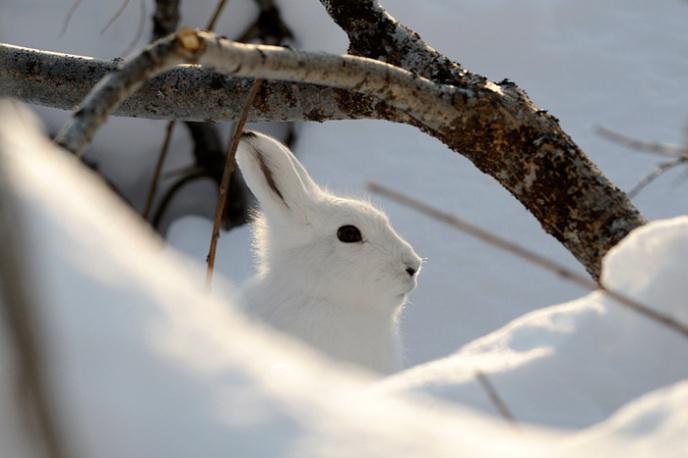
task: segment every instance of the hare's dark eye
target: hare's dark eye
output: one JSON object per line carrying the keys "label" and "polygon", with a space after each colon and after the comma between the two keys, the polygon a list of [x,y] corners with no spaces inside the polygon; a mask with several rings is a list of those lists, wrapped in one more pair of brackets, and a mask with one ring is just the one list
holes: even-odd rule
{"label": "hare's dark eye", "polygon": [[340,241],[346,243],[353,243],[362,241],[362,236],[360,230],[356,227],[352,225],[344,225],[339,228],[337,232],[337,236]]}

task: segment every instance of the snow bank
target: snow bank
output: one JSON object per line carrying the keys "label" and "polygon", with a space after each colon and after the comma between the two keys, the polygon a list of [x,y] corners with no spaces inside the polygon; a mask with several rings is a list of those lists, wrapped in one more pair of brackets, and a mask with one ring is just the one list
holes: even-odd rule
{"label": "snow bank", "polygon": [[[126,457],[255,456],[581,456],[604,450],[608,455],[663,456],[688,445],[684,429],[688,400],[688,382],[653,394],[624,409],[608,422],[579,434],[566,434],[525,427],[518,433],[500,420],[436,403],[433,410],[416,401],[370,389],[370,381],[363,374],[334,365],[285,338],[245,322],[230,303],[204,292],[196,264],[162,248],[160,241],[89,172],[34,131],[30,115],[5,105],[0,112],[0,160],[22,214],[18,222],[23,232],[33,294],[39,317],[41,347],[48,357],[51,399],[71,456]],[[532,342],[550,340],[548,347],[557,351],[577,326],[616,314],[619,329],[626,329],[637,320],[597,298],[597,304],[572,304],[539,313],[542,318],[516,337],[521,354]],[[9,352],[0,353],[0,450],[13,456],[27,456],[38,441],[22,428]],[[500,341],[493,335],[469,347],[468,360]],[[642,337],[651,337],[653,349],[669,338],[663,330],[648,331]],[[579,358],[597,359],[595,349],[583,348]],[[530,354],[516,369],[543,356]],[[684,222],[660,224],[680,231]],[[684,342],[673,342],[679,350]]]}
{"label": "snow bank", "polygon": [[[59,151],[25,124],[29,114],[5,106],[0,117],[0,158],[20,207],[32,287],[39,314],[41,347],[47,354],[57,417],[72,449],[70,456],[126,457],[315,456],[449,456],[457,452],[494,455],[531,448],[503,425],[467,412],[433,413],[396,398],[369,393],[369,380],[363,374],[330,365],[296,344],[245,322],[232,305],[204,292],[196,262],[171,254],[137,217],[107,191],[98,178],[85,171],[75,159]],[[11,388],[14,381],[8,354],[4,354],[0,366],[2,420],[19,418]],[[3,420],[0,449],[21,457],[16,438],[19,425]],[[533,438],[548,438],[549,434],[533,431]],[[498,442],[484,440],[492,434],[504,439]]]}
{"label": "snow bank", "polygon": [[[583,427],[603,420],[622,405],[650,391],[688,377],[688,339],[626,308],[598,292],[576,301],[539,310],[519,318],[497,331],[465,346],[452,356],[411,369],[384,382],[381,389],[396,392],[420,392],[489,411],[495,410],[476,382],[475,371],[479,370],[487,374],[518,420],[563,427]],[[622,292],[688,325],[688,283],[685,278],[688,267],[688,216],[651,223],[633,232],[607,255],[604,262],[602,281],[609,289]]]}

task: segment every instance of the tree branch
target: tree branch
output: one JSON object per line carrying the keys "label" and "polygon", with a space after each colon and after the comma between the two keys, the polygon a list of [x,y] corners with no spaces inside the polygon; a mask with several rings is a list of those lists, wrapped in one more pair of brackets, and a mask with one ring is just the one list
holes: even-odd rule
{"label": "tree branch", "polygon": [[76,154],[81,155],[85,147],[91,140],[95,132],[104,122],[113,109],[134,92],[149,78],[163,71],[192,60],[194,54],[200,47],[198,40],[194,41],[192,36],[179,34],[157,41],[155,46],[149,46],[141,53],[120,67],[117,72],[108,73],[92,90],[75,113],[71,122],[66,125],[56,136],[57,143]]}
{"label": "tree branch", "polygon": [[[412,112],[413,118],[424,125],[434,128],[448,127],[456,116],[454,105],[462,106],[467,96],[462,90],[449,86],[440,86],[398,68],[374,60],[350,56],[341,56],[299,51],[274,46],[242,44],[218,37],[211,33],[185,29],[174,35],[168,36],[152,44],[135,57],[123,63],[119,69],[103,78],[89,94],[75,114],[73,120],[57,135],[57,141],[67,149],[78,154],[91,139],[94,132],[114,109],[148,79],[183,62],[200,63],[234,75],[297,81],[348,89],[385,99],[389,105],[398,110]],[[256,109],[262,110],[259,102]]]}
{"label": "tree branch", "polygon": [[482,76],[469,71],[442,55],[422,40],[419,35],[401,24],[381,7],[376,0],[321,0],[331,17],[347,34],[350,40],[349,53],[377,59],[398,66],[442,84],[454,85],[471,91],[472,95],[449,129],[429,133],[472,161],[479,169],[495,178],[521,202],[540,222],[544,230],[559,240],[586,268],[594,278],[598,279],[603,255],[633,229],[646,222],[623,192],[610,182],[561,128],[557,119],[534,105],[525,92],[507,79],[499,83],[500,91],[491,90],[492,83]]}
{"label": "tree branch", "polygon": [[417,33],[401,24],[386,11],[375,0],[320,0],[330,16],[347,34],[350,42],[349,53],[382,61],[400,67],[437,82],[447,84],[485,82],[485,78],[466,71],[457,63],[449,59],[423,41]]}
{"label": "tree branch", "polygon": [[[222,75],[210,69],[193,66],[175,68],[145,83],[112,113],[117,116],[140,117],[152,119],[174,119],[188,121],[223,121],[236,119],[241,109],[242,97],[250,88],[252,78],[239,78]],[[116,70],[118,62],[109,62],[91,58],[43,51],[4,44],[0,44],[0,97],[12,97],[31,103],[70,111],[81,103],[91,89],[108,73]],[[308,84],[266,80],[258,97],[259,108],[249,114],[248,122],[273,121],[320,121],[350,119],[390,119],[397,116],[402,123],[405,117],[393,113],[388,105],[376,98],[343,90]]]}
{"label": "tree branch", "polygon": [[155,39],[160,38],[175,31],[180,19],[180,0],[155,0],[155,11],[153,17],[153,36]]}
{"label": "tree branch", "polygon": [[[155,4],[156,8],[153,17],[153,41],[161,38],[174,32],[177,28],[180,17],[179,4],[179,0],[156,0]],[[158,156],[147,194],[142,215],[145,220],[148,220],[157,193],[160,176],[169,150],[173,134],[176,124],[176,120],[170,120],[167,124],[164,138]]]}

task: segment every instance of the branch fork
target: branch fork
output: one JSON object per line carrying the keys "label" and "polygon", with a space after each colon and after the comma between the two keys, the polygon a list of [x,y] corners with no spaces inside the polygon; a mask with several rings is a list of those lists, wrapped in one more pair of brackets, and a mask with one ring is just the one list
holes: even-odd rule
{"label": "branch fork", "polygon": [[[302,119],[321,121],[345,116],[392,120],[412,125],[437,138],[453,150],[467,157],[482,171],[492,176],[521,202],[540,222],[544,230],[559,240],[586,268],[593,278],[599,278],[602,259],[609,249],[645,220],[623,192],[607,179],[559,125],[557,119],[535,106],[525,93],[510,81],[496,84],[463,68],[428,45],[414,32],[400,24],[373,0],[321,0],[332,17],[349,35],[351,55],[340,56],[291,50],[277,47],[238,44],[204,32],[185,30],[154,43],[138,56],[124,63],[119,71],[104,78],[86,99],[73,123],[63,130],[58,139],[62,145],[79,154],[107,115],[140,86],[143,80],[181,63],[198,63],[229,75],[266,79],[248,119],[281,120],[274,112],[287,112],[302,101],[300,90],[324,91],[297,108]],[[271,91],[277,83],[268,80],[281,80],[283,98],[276,104]],[[231,112],[222,112],[222,118],[236,118],[240,105],[235,102]],[[229,79],[220,80],[209,80],[209,91],[215,86],[223,88]],[[244,81],[241,93],[245,93],[248,83]],[[0,65],[0,83],[3,70]]]}

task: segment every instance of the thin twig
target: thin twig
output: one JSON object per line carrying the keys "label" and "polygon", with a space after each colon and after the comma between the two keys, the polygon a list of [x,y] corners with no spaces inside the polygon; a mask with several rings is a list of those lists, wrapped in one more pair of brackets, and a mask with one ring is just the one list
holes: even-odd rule
{"label": "thin twig", "polygon": [[[159,0],[156,3],[156,9],[153,18],[154,23],[153,32],[153,41],[174,32],[177,28],[180,16],[179,9],[179,1],[172,3]],[[160,150],[149,189],[147,195],[144,210],[142,216],[147,221],[154,200],[156,196],[160,177],[164,163],[168,153],[174,128],[176,124],[176,120],[172,120],[167,123],[165,134]]]}
{"label": "thin twig", "polygon": [[475,370],[475,376],[477,380],[486,393],[489,399],[503,418],[513,426],[518,428],[518,423],[515,417],[510,410],[503,399],[499,394],[494,386],[483,372],[479,370]]}
{"label": "thin twig", "polygon": [[228,0],[219,0],[214,11],[205,28],[205,30],[209,31],[213,31],[222,12]]}
{"label": "thin twig", "polygon": [[126,56],[134,49],[141,38],[143,34],[145,27],[145,22],[147,15],[146,0],[139,0],[140,6],[140,12],[139,21],[137,27],[137,31],[132,41],[122,53],[122,55]]}
{"label": "thin twig", "polygon": [[162,219],[168,207],[176,193],[182,188],[195,180],[203,177],[207,177],[206,173],[202,171],[197,171],[180,178],[168,189],[160,200],[160,203],[155,213],[152,221],[153,227],[159,230]]}
{"label": "thin twig", "polygon": [[631,199],[638,195],[648,185],[668,171],[675,167],[688,161],[688,143],[683,147],[655,142],[648,142],[634,139],[608,129],[601,127],[597,129],[598,134],[609,140],[634,150],[672,158],[673,160],[666,162],[659,163],[656,168],[633,187],[627,194]]}
{"label": "thin twig", "polygon": [[123,62],[118,70],[107,75],[97,84],[82,103],[79,110],[57,136],[58,143],[67,149],[80,155],[96,130],[106,119],[108,115],[148,79],[181,63],[191,62],[210,66],[221,72],[256,78],[268,78],[332,86],[386,98],[390,107],[414,113],[414,118],[432,128],[440,128],[457,114],[452,98],[463,89],[437,84],[392,66],[373,60],[347,55],[343,56],[294,50],[272,46],[242,44],[218,37],[211,33],[184,28],[175,35],[163,38],[148,46],[136,56]]}
{"label": "thin twig", "polygon": [[219,190],[219,194],[215,214],[211,239],[207,260],[208,264],[206,280],[207,286],[211,287],[215,263],[217,243],[220,233],[220,227],[225,206],[230,179],[235,167],[235,157],[237,148],[253,102],[262,84],[263,79],[255,79],[251,87],[238,120],[229,146],[221,184]]}
{"label": "thin twig", "polygon": [[167,125],[164,140],[162,144],[156,165],[147,196],[143,213],[143,218],[147,220],[151,209],[154,198],[156,194],[162,167],[167,155],[171,141],[172,136],[176,123],[175,121],[170,121]]}
{"label": "thin twig", "polygon": [[193,165],[188,165],[180,167],[170,170],[166,171],[163,176],[166,179],[181,177],[183,177],[193,173],[203,171],[203,168],[195,164],[191,164]]}
{"label": "thin twig", "polygon": [[[158,158],[147,197],[143,217],[147,220],[153,202],[157,193],[159,178],[170,146],[172,134],[176,122],[173,120],[168,122],[166,133]],[[228,0],[219,0],[205,30],[212,31]],[[175,30],[166,30],[164,32],[171,33]],[[154,39],[160,38],[154,33]],[[176,30],[177,24],[172,24]]]}
{"label": "thin twig", "polygon": [[686,162],[688,158],[682,157],[674,160],[658,164],[655,170],[646,176],[631,189],[627,194],[631,199],[635,197],[646,187],[666,172],[678,165]]}
{"label": "thin twig", "polygon": [[124,0],[118,9],[105,26],[101,29],[100,33],[101,35],[105,33],[109,28],[121,15],[129,4],[130,0]]}
{"label": "thin twig", "polygon": [[63,22],[61,30],[57,38],[63,37],[67,30],[70,22],[74,14],[82,2],[82,0],[75,0],[71,6]]}
{"label": "thin twig", "polygon": [[425,215],[489,244],[511,253],[529,262],[552,272],[563,278],[592,291],[599,290],[620,304],[688,338],[688,326],[652,308],[622,294],[608,289],[585,276],[579,274],[556,262],[542,256],[528,249],[462,220],[456,216],[435,208],[392,189],[387,188],[377,183],[369,183],[368,188],[373,192],[389,198],[398,203],[413,209]]}
{"label": "thin twig", "polygon": [[597,130],[599,135],[609,140],[637,151],[650,153],[667,157],[675,158],[686,154],[686,148],[682,148],[672,145],[668,145],[656,142],[648,142],[635,139],[629,137],[611,130],[600,126]]}

